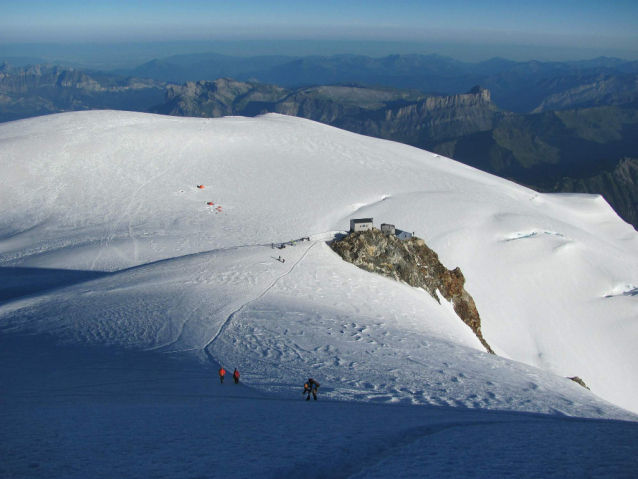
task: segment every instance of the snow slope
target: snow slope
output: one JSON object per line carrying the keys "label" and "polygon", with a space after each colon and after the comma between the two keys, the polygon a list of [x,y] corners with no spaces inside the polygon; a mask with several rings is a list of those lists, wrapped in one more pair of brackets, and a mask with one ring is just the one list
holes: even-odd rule
{"label": "snow slope", "polygon": [[[98,466],[90,461],[76,470],[65,463],[99,449],[109,458],[120,457],[131,448],[112,440],[125,432],[137,446],[162,436],[141,450],[143,467],[132,456],[118,469],[107,461],[99,466],[108,475],[249,477],[266,469],[270,478],[307,472],[299,458],[322,462],[309,477],[386,477],[396,463],[384,463],[385,454],[398,458],[405,476],[427,470],[439,477],[465,475],[465,467],[496,478],[505,464],[474,451],[449,467],[451,455],[425,460],[431,434],[453,444],[470,429],[490,447],[506,447],[490,438],[499,433],[511,438],[512,455],[552,457],[546,445],[525,443],[526,432],[589,450],[588,462],[549,461],[545,473],[601,468],[612,477],[629,477],[627,448],[636,448],[637,427],[608,420],[636,420],[638,409],[638,381],[636,373],[638,236],[600,197],[581,195],[543,195],[422,150],[353,134],[302,119],[272,115],[253,119],[234,117],[206,120],[117,112],[84,112],[49,116],[0,125],[0,300],[1,380],[8,392],[2,396],[6,471],[17,476],[82,475]],[[375,225],[388,221],[425,239],[449,269],[460,265],[482,318],[484,336],[499,356],[490,356],[444,301],[440,306],[427,293],[363,271],[342,261],[324,242],[356,217],[374,217]],[[284,458],[268,455],[289,448],[293,437],[302,440],[308,409],[298,405],[301,381],[310,374],[322,383],[320,397],[330,403],[332,414],[315,409],[313,421],[331,432],[312,432],[336,456],[330,461],[299,444]],[[246,449],[242,436],[266,438],[269,445],[250,451],[251,463],[207,472],[202,464],[218,464],[199,440],[201,436],[231,438],[214,444],[223,455]],[[242,370],[241,386],[215,384],[218,364]],[[61,447],[42,426],[53,421],[58,432],[83,424]],[[215,423],[200,423],[212,408],[232,420],[233,433]],[[270,245],[309,236],[311,240],[275,250]],[[273,409],[288,416],[292,427],[270,419]],[[31,463],[19,452],[25,443],[39,459]],[[164,460],[161,451],[178,449],[181,459]],[[564,378],[582,376],[592,393]],[[573,422],[566,415],[607,421]],[[542,469],[522,469],[537,477]],[[603,449],[614,461],[602,460]]]}

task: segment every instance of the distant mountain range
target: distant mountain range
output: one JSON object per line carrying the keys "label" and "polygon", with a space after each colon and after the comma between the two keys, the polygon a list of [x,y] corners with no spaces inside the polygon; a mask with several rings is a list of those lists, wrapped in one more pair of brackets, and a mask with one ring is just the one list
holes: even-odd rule
{"label": "distant mountain range", "polygon": [[[469,63],[438,55],[394,55],[378,58],[357,55],[313,56],[300,58],[284,56],[234,57],[212,53],[173,56],[154,60],[133,69],[104,72],[73,70],[90,76],[104,86],[115,83],[124,87],[128,78],[155,80],[155,86],[169,83],[182,84],[189,81],[212,81],[223,78],[277,85],[292,90],[300,87],[352,83],[368,86],[417,90],[425,94],[443,96],[465,93],[477,84],[490,90],[492,100],[500,109],[521,113],[580,108],[608,105],[636,106],[638,91],[638,62],[605,57],[584,61],[562,62],[517,62],[498,58],[476,63]],[[34,69],[47,70],[54,68],[66,71],[71,69],[61,66],[24,66],[30,61],[37,62],[38,58],[14,57],[2,67],[5,73],[17,75],[16,69],[31,73]],[[146,108],[154,105],[144,101]],[[134,109],[143,109],[139,104]]]}
{"label": "distant mountain range", "polygon": [[[587,86],[602,80],[613,82],[602,90],[607,102],[614,101],[609,96],[613,88],[620,88],[622,92],[629,93],[629,99],[621,95],[620,102],[635,102],[635,80],[638,73],[638,62],[605,57],[584,61],[562,62],[517,62],[498,58],[476,63],[468,63],[437,55],[394,55],[378,58],[356,55],[314,56],[301,58],[274,56],[240,58],[214,54],[175,55],[162,60],[154,60],[132,70],[120,70],[114,73],[177,83],[230,77],[238,80],[274,84],[289,88],[354,82],[369,86],[384,86],[450,95],[462,93],[479,84],[491,91],[493,101],[502,109],[518,112],[527,112],[544,107],[543,102],[548,96],[583,87],[590,89],[590,97],[577,96],[572,102],[565,98],[552,104],[565,110],[595,101],[595,87]],[[621,76],[620,85],[615,85],[613,79]]]}

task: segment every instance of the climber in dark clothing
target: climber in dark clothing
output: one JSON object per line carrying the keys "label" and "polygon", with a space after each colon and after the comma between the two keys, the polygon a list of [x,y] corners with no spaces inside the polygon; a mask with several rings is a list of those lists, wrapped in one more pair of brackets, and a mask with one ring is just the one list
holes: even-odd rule
{"label": "climber in dark clothing", "polygon": [[304,385],[304,389],[302,393],[302,397],[303,396],[307,394],[308,394],[308,399],[309,401],[311,390],[310,386],[307,381]]}
{"label": "climber in dark clothing", "polygon": [[239,371],[235,368],[233,375],[233,379],[236,385],[237,384],[239,383],[240,374]]}
{"label": "climber in dark clothing", "polygon": [[308,392],[308,396],[306,400],[310,400],[310,394],[311,392],[314,399],[315,400],[317,400],[317,394],[318,388],[320,385],[318,382],[311,378],[309,378],[307,382],[308,387],[309,391]]}

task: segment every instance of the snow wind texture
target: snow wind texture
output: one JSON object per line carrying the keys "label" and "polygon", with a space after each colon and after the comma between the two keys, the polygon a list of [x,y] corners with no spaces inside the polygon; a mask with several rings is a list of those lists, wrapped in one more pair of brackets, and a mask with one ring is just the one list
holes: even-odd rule
{"label": "snow wind texture", "polygon": [[[637,300],[628,285],[638,284],[638,235],[597,195],[543,195],[444,158],[403,145],[360,136],[301,119],[272,115],[256,118],[189,119],[120,112],[84,112],[44,117],[0,125],[0,279],[0,337],[3,343],[2,378],[6,388],[5,439],[8,471],[25,477],[46,475],[39,464],[19,456],[20,444],[28,444],[38,455],[55,448],[28,412],[45,405],[43,417],[65,416],[69,403],[82,405],[75,421],[82,422],[98,408],[103,414],[134,418],[133,410],[159,416],[142,426],[105,425],[91,418],[85,431],[109,429],[104,438],[73,438],[74,453],[85,458],[84,440],[115,458],[127,448],[108,439],[124,429],[139,438],[156,436],[163,408],[178,419],[162,434],[183,434],[178,447],[166,438],[162,447],[177,447],[187,457],[202,446],[179,431],[188,424],[202,434],[186,411],[168,398],[186,397],[198,415],[206,415],[208,396],[228,416],[240,412],[249,426],[239,426],[221,450],[231,453],[243,434],[261,433],[255,425],[280,399],[291,419],[304,423],[304,410],[284,401],[299,400],[304,377],[313,376],[321,382],[320,399],[341,407],[333,416],[314,419],[344,430],[336,459],[309,477],[387,477],[393,467],[375,454],[387,436],[406,476],[424,471],[423,456],[409,451],[427,448],[431,433],[453,444],[471,423],[481,438],[528,428],[530,434],[590,438],[581,423],[551,421],[540,415],[635,420],[638,404]],[[490,356],[444,300],[441,305],[423,291],[363,271],[343,261],[324,243],[359,217],[373,217],[376,226],[389,222],[424,239],[449,269],[460,266],[481,316],[484,337],[499,356]],[[355,425],[357,403],[385,405],[395,425],[375,422],[372,432],[362,433]],[[285,477],[302,471],[293,458],[278,461],[253,452],[270,477]],[[146,457],[147,468],[135,472],[131,458],[126,474],[179,476],[179,460],[160,467],[161,457]],[[220,364],[243,371],[241,386],[212,384]],[[615,442],[607,442],[619,464],[627,465],[624,446],[636,446],[636,427]],[[599,440],[583,440],[595,453],[622,426],[609,422],[599,426]],[[427,467],[440,478],[462,472],[468,463],[449,468],[432,456]],[[64,458],[50,465],[56,474],[80,474],[92,468],[65,469]],[[241,470],[217,469],[218,476],[250,477],[247,464]],[[273,448],[289,447],[286,439],[269,437]],[[183,477],[209,473],[192,464]],[[347,456],[356,449],[363,459],[348,466]],[[600,467],[596,457],[571,467]],[[565,377],[583,377],[591,393]],[[515,411],[533,416],[517,416],[477,410]],[[292,456],[313,454],[299,445]],[[422,413],[437,405],[448,413]],[[621,466],[611,471],[613,477],[625,477]],[[476,470],[495,473],[494,463]],[[481,463],[478,451],[465,460]],[[230,434],[211,425],[216,434]],[[328,443],[336,438],[318,435]]]}

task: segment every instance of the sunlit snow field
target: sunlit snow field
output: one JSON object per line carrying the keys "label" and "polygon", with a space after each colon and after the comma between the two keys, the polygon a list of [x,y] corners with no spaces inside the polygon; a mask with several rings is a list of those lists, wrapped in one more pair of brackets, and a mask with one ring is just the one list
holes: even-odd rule
{"label": "sunlit snow field", "polygon": [[[256,118],[190,119],[122,112],[86,112],[50,116],[0,125],[0,431],[0,476],[14,477],[374,477],[631,477],[638,468],[638,374],[638,296],[638,236],[600,197],[585,195],[544,195],[421,150],[352,134],[306,120],[272,115]],[[448,268],[461,267],[482,318],[484,336],[498,356],[489,355],[444,300],[441,305],[423,291],[363,271],[343,261],[325,244],[357,217],[374,217],[375,226],[390,222],[423,238]],[[311,376],[321,383],[318,401],[305,402],[301,395],[304,379]],[[219,383],[218,366],[242,371],[241,384]],[[580,376],[593,391],[588,391],[565,377]]]}

